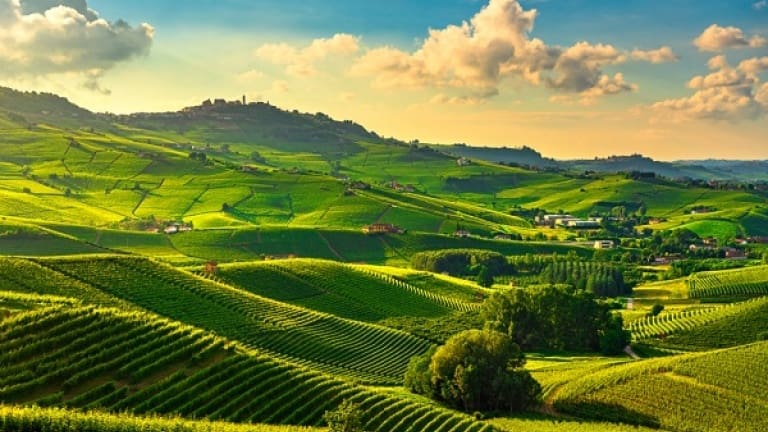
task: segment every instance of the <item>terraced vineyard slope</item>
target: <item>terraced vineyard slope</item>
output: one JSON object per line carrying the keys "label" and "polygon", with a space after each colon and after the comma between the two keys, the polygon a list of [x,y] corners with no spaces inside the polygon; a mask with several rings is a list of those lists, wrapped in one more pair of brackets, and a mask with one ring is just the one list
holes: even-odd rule
{"label": "terraced vineyard slope", "polygon": [[202,278],[144,258],[106,257],[98,259],[85,258],[40,260],[40,264],[130,303],[175,320],[204,329],[272,354],[277,357],[320,370],[345,376],[369,383],[389,384],[400,383],[410,357],[427,351],[430,343],[403,332],[321,313],[279,302],[219,283]]}
{"label": "terraced vineyard slope", "polygon": [[757,266],[731,270],[706,272],[702,272],[691,275],[687,281],[689,296],[693,298],[719,297],[726,296],[753,295],[768,295],[768,266]]}
{"label": "terraced vineyard slope", "polygon": [[[627,326],[635,340],[644,340],[653,338],[675,340],[680,335],[697,333],[707,326],[718,325],[721,321],[750,323],[757,326],[765,325],[763,320],[755,319],[763,315],[768,308],[768,296],[742,302],[717,306],[709,308],[702,307],[681,311],[662,314],[658,316],[646,317],[632,322]],[[710,347],[724,346],[717,343],[726,343],[737,344],[738,340],[725,337],[719,341],[712,340]]]}
{"label": "terraced vineyard slope", "polygon": [[[446,430],[474,432],[489,431],[490,427],[469,417],[428,404],[366,389],[346,381],[268,358],[236,346],[210,333],[149,314],[91,307],[50,307],[36,311],[21,313],[0,321],[0,402],[147,414],[168,414],[227,421],[308,425],[321,425],[323,413],[346,399],[359,403],[363,413],[366,431],[419,431]],[[16,422],[35,413],[3,409],[0,419]],[[43,411],[36,414],[52,419],[70,415],[59,411]],[[81,416],[94,415],[91,420],[109,422],[112,417],[89,414],[73,417],[78,421],[87,421]],[[127,419],[128,424],[141,424],[142,420]],[[161,425],[175,424],[156,420]]]}
{"label": "terraced vineyard slope", "polygon": [[347,318],[365,321],[376,321],[393,316],[438,317],[457,310],[465,311],[478,308],[478,304],[466,300],[472,297],[472,290],[465,287],[462,297],[447,295],[418,287],[380,272],[374,271],[366,267],[354,266],[322,260],[296,259],[220,266],[214,278],[229,284],[263,296]]}
{"label": "terraced vineyard slope", "polygon": [[558,389],[553,404],[558,410],[585,418],[639,424],[678,431],[763,431],[768,429],[768,367],[765,361],[768,356],[768,341],[720,351],[691,354],[632,363],[592,373],[569,382]]}

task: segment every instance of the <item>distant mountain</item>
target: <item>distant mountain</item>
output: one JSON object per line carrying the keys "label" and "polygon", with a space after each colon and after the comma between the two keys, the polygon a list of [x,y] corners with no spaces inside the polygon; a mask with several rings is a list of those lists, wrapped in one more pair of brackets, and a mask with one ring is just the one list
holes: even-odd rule
{"label": "distant mountain", "polygon": [[691,160],[668,162],[657,161],[642,155],[612,156],[605,158],[566,160],[557,160],[545,157],[537,151],[529,147],[511,148],[476,147],[463,144],[433,146],[444,152],[457,156],[499,163],[527,166],[543,169],[554,168],[569,171],[591,171],[603,173],[632,172],[652,172],[658,175],[673,179],[721,180],[730,181],[768,181],[768,161]]}
{"label": "distant mountain", "polygon": [[695,160],[689,161],[676,161],[675,164],[688,167],[702,167],[717,173],[722,176],[728,176],[735,179],[745,179],[768,180],[768,160],[754,160],[750,161],[734,160]]}
{"label": "distant mountain", "polygon": [[45,124],[58,127],[76,129],[84,127],[94,127],[107,128],[110,124],[101,117],[72,103],[67,99],[50,93],[24,92],[0,86],[0,118],[6,122],[19,127],[26,127],[37,124]]}

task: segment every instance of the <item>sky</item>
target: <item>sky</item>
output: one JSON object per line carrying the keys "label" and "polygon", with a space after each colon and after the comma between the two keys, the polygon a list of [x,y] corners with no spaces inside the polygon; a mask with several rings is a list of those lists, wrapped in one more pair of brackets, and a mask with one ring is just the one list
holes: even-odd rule
{"label": "sky", "polygon": [[768,159],[768,0],[697,1],[691,0],[391,0],[386,2],[298,0],[131,0],[0,0],[0,85],[59,94],[88,109],[121,113],[176,110],[218,97],[269,102],[282,108],[326,113],[336,118],[353,120],[384,136],[424,142],[535,148],[547,156],[565,159],[640,153],[661,160],[690,159]]}

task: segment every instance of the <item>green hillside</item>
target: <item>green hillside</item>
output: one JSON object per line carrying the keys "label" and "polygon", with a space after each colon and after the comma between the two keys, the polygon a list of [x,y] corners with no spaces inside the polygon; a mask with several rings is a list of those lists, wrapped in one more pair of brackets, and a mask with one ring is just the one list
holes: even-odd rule
{"label": "green hillside", "polygon": [[620,421],[682,431],[706,430],[713,431],[760,431],[768,427],[768,393],[768,377],[764,363],[768,348],[768,343],[763,342],[722,351],[653,360],[612,367],[575,379],[559,388],[553,402],[557,409],[574,415],[612,421]]}
{"label": "green hillside", "polygon": [[428,343],[404,333],[385,328],[348,320],[275,301],[244,291],[188,274],[146,259],[108,257],[101,259],[58,259],[39,261],[42,265],[82,281],[118,298],[180,322],[206,329],[278,357],[325,371],[372,383],[399,383],[410,358],[427,350]]}
{"label": "green hillside", "polygon": [[[335,406],[344,398],[359,402],[364,409],[365,425],[370,431],[405,431],[411,423],[401,421],[407,416],[422,423],[464,431],[482,431],[490,429],[464,416],[436,407],[365,389],[349,383],[274,360],[244,349],[196,328],[180,325],[148,314],[92,308],[48,308],[18,315],[0,322],[1,361],[4,366],[0,378],[0,401],[9,402],[132,413],[140,415],[174,414],[186,417],[246,422],[318,425],[325,410]],[[3,420],[23,413],[5,410]],[[46,411],[41,415],[52,415],[58,411]],[[382,412],[390,415],[382,419]]]}
{"label": "green hillside", "polygon": [[768,266],[758,266],[724,271],[702,272],[691,275],[686,282],[690,297],[697,298],[749,295],[764,295],[768,294]]}
{"label": "green hillside", "polygon": [[[282,260],[259,263],[227,265],[220,267],[215,277],[225,282],[256,294],[342,317],[364,321],[375,321],[396,316],[427,317],[443,316],[454,310],[468,310],[477,305],[463,299],[427,291],[414,286],[389,279],[385,274],[368,271],[329,261],[299,259],[301,260]],[[472,296],[465,294],[464,298]]]}
{"label": "green hillside", "polygon": [[[728,236],[739,233],[762,235],[765,197],[755,192],[705,189],[660,180],[652,181],[637,180],[618,175],[592,176],[533,171],[478,161],[461,166],[454,157],[430,148],[382,139],[351,122],[337,122],[324,115],[290,112],[265,104],[194,107],[182,112],[125,116],[96,116],[51,95],[23,94],[4,89],[0,109],[17,109],[20,117],[30,116],[31,127],[19,127],[14,123],[0,124],[0,214],[34,223],[82,224],[100,228],[128,228],[143,218],[163,222],[183,219],[199,228],[246,227],[272,225],[356,230],[373,222],[392,223],[413,232],[452,234],[459,226],[485,238],[499,232],[531,238],[540,233],[564,239],[572,235],[564,230],[540,230],[532,227],[532,221],[510,213],[520,207],[585,216],[594,211],[607,212],[619,205],[635,212],[642,205],[650,216],[668,219],[652,229],[686,226],[703,236]],[[691,216],[686,211],[695,206],[711,207],[713,212]],[[346,180],[367,181],[371,188],[346,188]],[[392,183],[404,186],[392,190]]]}

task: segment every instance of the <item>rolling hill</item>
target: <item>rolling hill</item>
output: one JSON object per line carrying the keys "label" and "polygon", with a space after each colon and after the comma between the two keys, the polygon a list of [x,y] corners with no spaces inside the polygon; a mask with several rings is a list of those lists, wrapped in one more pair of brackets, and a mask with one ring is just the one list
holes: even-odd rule
{"label": "rolling hill", "polygon": [[[625,273],[628,285],[670,277],[669,267],[640,265],[628,258],[646,251],[627,246],[618,251],[594,251],[594,237],[575,230],[537,226],[533,217],[541,213],[610,214],[615,208],[652,217],[655,224],[637,227],[659,231],[686,229],[724,241],[738,235],[766,235],[768,200],[759,187],[717,188],[702,183],[673,181],[668,178],[757,173],[761,167],[714,162],[659,163],[639,156],[579,161],[549,160],[532,149],[485,149],[462,146],[441,147],[382,138],[351,121],[337,121],[325,115],[283,110],[270,104],[214,100],[176,112],[117,115],[91,113],[55,95],[0,90],[0,430],[61,430],[61,424],[107,430],[321,431],[324,413],[347,401],[357,403],[365,430],[404,432],[623,431],[660,429],[675,431],[765,430],[768,406],[766,367],[766,268],[749,259],[743,269],[699,273],[640,286],[634,294],[637,310],[621,311],[638,353],[661,358],[635,359],[578,352],[528,352],[528,368],[543,387],[543,405],[523,414],[467,414],[407,391],[402,383],[411,359],[463,329],[482,327],[481,303],[493,293],[537,283],[545,267],[562,283],[609,266]],[[514,258],[509,272],[484,288],[475,283],[484,268],[477,261],[462,263],[467,279],[408,268],[415,253],[442,249],[484,249]],[[366,234],[362,228],[373,224],[389,233]],[[656,316],[645,316],[655,302],[666,307]],[[631,175],[625,171],[655,171],[665,176]],[[615,309],[624,306],[624,299],[602,300]]]}

